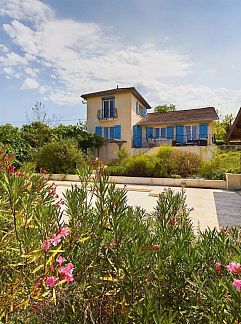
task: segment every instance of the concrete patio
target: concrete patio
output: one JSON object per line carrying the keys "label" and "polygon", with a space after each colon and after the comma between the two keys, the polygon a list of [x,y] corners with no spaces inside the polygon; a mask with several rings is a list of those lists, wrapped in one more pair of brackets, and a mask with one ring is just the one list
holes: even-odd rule
{"label": "concrete patio", "polygon": [[[202,231],[209,227],[211,229],[215,228],[220,229],[221,227],[232,226],[241,226],[241,195],[237,192],[229,191],[218,189],[187,188],[186,188],[185,187],[187,206],[194,209],[190,214],[190,215],[194,228]],[[127,191],[128,204],[131,206],[139,206],[143,208],[148,212],[151,212],[154,208],[159,195],[166,187],[161,186],[127,185],[125,188]],[[57,188],[57,193],[62,197],[63,192],[73,184],[79,185],[79,182],[59,181],[55,181]],[[170,188],[176,192],[181,190],[181,187],[172,187]],[[123,188],[124,184],[117,184],[117,187]]]}

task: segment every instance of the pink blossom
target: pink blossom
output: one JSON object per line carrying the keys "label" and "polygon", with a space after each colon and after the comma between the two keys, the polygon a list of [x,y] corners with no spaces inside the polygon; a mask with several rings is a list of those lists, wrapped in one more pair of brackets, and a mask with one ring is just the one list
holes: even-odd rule
{"label": "pink blossom", "polygon": [[52,288],[53,288],[58,280],[59,279],[53,276],[49,277],[47,277],[45,281],[46,285]]}
{"label": "pink blossom", "polygon": [[227,269],[229,272],[238,273],[240,268],[240,264],[235,262],[230,262],[228,266],[227,265]]}
{"label": "pink blossom", "polygon": [[50,240],[47,240],[43,242],[41,246],[41,248],[45,250],[49,250],[51,246],[51,244]]}
{"label": "pink blossom", "polygon": [[220,262],[216,262],[215,265],[216,270],[219,271],[221,270],[221,263]]}
{"label": "pink blossom", "polygon": [[54,268],[52,264],[50,267],[50,271],[53,272],[54,272]]}
{"label": "pink blossom", "polygon": [[65,238],[69,235],[69,231],[68,228],[64,227],[66,228],[61,228],[59,232],[59,235]]}
{"label": "pink blossom", "polygon": [[55,235],[57,234],[53,234],[51,238],[51,243],[55,246],[59,243],[61,242],[61,235],[59,234]]}
{"label": "pink blossom", "polygon": [[159,249],[160,247],[160,245],[151,245],[147,248],[150,249]]}
{"label": "pink blossom", "polygon": [[232,284],[233,284],[233,285],[236,289],[236,290],[240,292],[241,290],[241,280],[239,280],[235,279]]}
{"label": "pink blossom", "polygon": [[74,267],[72,263],[68,263],[67,265],[63,267],[64,266],[60,267],[59,271],[60,273],[65,275],[65,274],[69,273],[72,274],[73,270]]}
{"label": "pink blossom", "polygon": [[56,262],[58,262],[61,268],[62,264],[67,260],[62,256],[60,256],[56,258]]}
{"label": "pink blossom", "polygon": [[65,278],[63,279],[67,279],[66,280],[69,285],[74,279],[72,274],[74,267],[72,263],[68,263],[67,265],[63,267],[62,265],[59,269],[59,273]]}

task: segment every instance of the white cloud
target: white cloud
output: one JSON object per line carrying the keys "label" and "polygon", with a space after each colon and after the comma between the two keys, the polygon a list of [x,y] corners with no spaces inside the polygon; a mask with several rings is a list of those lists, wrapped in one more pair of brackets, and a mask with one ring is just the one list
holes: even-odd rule
{"label": "white cloud", "polygon": [[21,89],[37,89],[46,99],[59,104],[80,104],[80,94],[89,91],[96,91],[115,87],[117,83],[121,86],[135,86],[142,91],[147,99],[154,105],[161,103],[174,103],[181,107],[185,107],[211,105],[216,102],[234,101],[234,98],[241,101],[241,92],[224,89],[212,89],[203,85],[186,84],[185,78],[193,73],[194,68],[191,63],[190,57],[176,51],[168,51],[152,44],[144,44],[140,46],[131,46],[123,45],[120,39],[110,35],[99,25],[92,23],[80,22],[69,19],[59,19],[51,8],[39,0],[2,0],[3,4],[0,10],[0,15],[7,15],[13,20],[9,23],[2,26],[14,44],[20,48],[23,55],[6,51],[0,58],[0,66],[4,67],[3,73],[8,77],[14,77],[13,70],[24,79]]}
{"label": "white cloud", "polygon": [[20,89],[23,90],[37,89],[39,86],[38,82],[34,79],[30,78],[27,78],[23,83]]}

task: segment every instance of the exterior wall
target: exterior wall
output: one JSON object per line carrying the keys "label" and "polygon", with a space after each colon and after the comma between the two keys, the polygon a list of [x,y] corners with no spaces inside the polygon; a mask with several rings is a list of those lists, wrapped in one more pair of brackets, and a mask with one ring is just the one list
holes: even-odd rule
{"label": "exterior wall", "polygon": [[[129,152],[132,146],[132,126],[142,118],[141,116],[137,116],[135,110],[135,105],[137,100],[131,92],[127,92],[114,95],[115,99],[115,107],[117,110],[118,117],[113,120],[99,120],[97,117],[97,111],[102,108],[102,100],[103,96],[97,96],[88,98],[87,103],[87,128],[88,132],[94,134],[96,126],[107,127],[111,127],[117,125],[121,125],[121,140],[127,141],[123,145]],[[113,159],[116,157],[116,154],[119,149],[118,145],[114,143],[106,143],[99,149],[99,155],[101,159],[105,161]]]}
{"label": "exterior wall", "polygon": [[208,124],[208,145],[210,145],[212,144],[213,130],[213,122],[211,121],[206,121],[202,122],[198,122],[178,123],[169,123],[163,124],[165,123],[157,124],[150,124],[145,126],[141,126],[142,128],[142,137],[145,138],[146,136],[146,127],[160,128],[162,127],[173,126],[174,128],[174,138],[176,138],[176,127],[177,125],[188,126],[199,126],[200,123],[204,123]]}
{"label": "exterior wall", "polygon": [[[184,151],[194,153],[201,156],[204,160],[209,160],[212,158],[213,154],[214,147],[210,145],[210,146],[203,147],[205,146],[184,146],[172,147],[177,151]],[[140,154],[155,155],[157,152],[159,148],[160,147],[155,147],[151,148],[140,148],[132,149],[131,152],[132,155]]]}

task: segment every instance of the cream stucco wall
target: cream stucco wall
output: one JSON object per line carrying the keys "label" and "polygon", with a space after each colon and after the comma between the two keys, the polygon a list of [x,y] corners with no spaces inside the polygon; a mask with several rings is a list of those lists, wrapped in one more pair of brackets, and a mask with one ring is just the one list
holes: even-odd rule
{"label": "cream stucco wall", "polygon": [[[115,107],[117,110],[118,117],[113,120],[99,120],[97,117],[97,111],[102,108],[102,100],[103,96],[88,97],[87,102],[87,128],[88,132],[94,134],[95,132],[96,126],[107,127],[111,127],[117,125],[121,125],[121,140],[126,141],[122,147],[125,147],[130,152],[132,145],[133,129],[133,125],[140,121],[142,117],[136,114],[136,102],[139,100],[130,92],[114,94],[115,100]],[[109,160],[114,159],[119,148],[117,144],[113,143],[106,143],[99,149],[99,154],[100,158],[106,161]]]}

